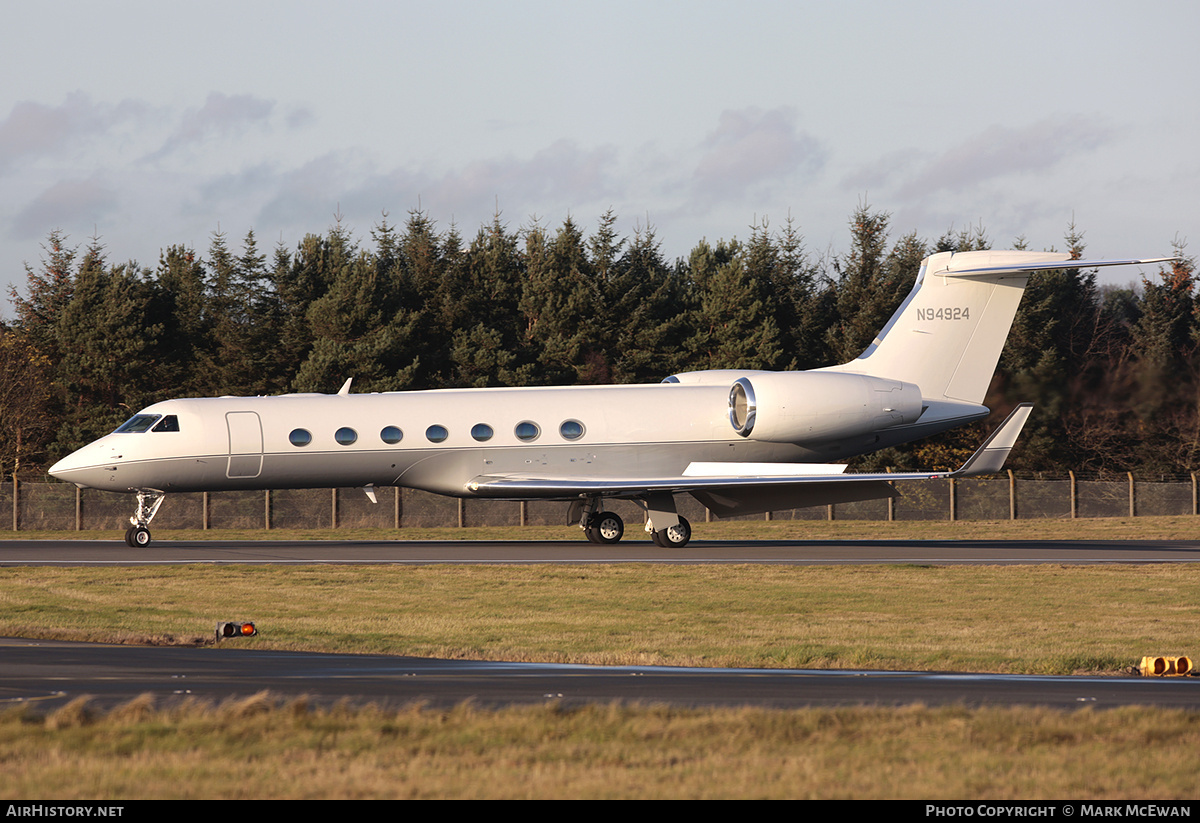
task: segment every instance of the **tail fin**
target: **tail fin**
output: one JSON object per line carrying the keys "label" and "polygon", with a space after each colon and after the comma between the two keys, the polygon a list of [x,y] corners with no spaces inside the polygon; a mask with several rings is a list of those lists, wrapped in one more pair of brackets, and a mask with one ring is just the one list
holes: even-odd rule
{"label": "tail fin", "polygon": [[924,398],[981,404],[994,372],[1031,271],[1156,263],[1172,259],[1072,261],[1068,254],[1020,251],[941,252],[924,259],[912,291],[869,347],[856,360],[828,369],[895,379],[918,385]]}

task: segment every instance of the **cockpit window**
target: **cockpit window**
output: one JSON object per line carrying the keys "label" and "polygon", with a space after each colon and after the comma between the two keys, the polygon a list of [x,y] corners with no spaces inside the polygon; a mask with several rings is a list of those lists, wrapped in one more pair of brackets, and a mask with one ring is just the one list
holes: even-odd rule
{"label": "cockpit window", "polygon": [[167,415],[159,422],[153,426],[152,432],[176,432],[180,431],[177,415]]}
{"label": "cockpit window", "polygon": [[161,415],[151,414],[136,414],[114,431],[117,433],[143,433],[150,429],[153,424],[160,419]]}

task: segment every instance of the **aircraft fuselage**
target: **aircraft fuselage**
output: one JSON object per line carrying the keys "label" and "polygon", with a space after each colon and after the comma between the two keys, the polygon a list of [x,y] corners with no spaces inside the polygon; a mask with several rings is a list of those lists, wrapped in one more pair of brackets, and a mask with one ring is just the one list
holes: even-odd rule
{"label": "aircraft fuselage", "polygon": [[[804,443],[763,442],[738,435],[729,419],[729,381],[725,375],[712,385],[659,384],[557,388],[513,388],[421,391],[395,393],[177,399],[154,404],[138,413],[155,419],[137,431],[116,431],[78,450],[53,468],[56,477],[90,487],[128,493],[149,489],[167,492],[355,486],[404,486],[447,495],[473,496],[468,481],[481,475],[510,474],[605,477],[679,475],[693,462],[827,462],[914,439],[987,415],[986,407],[965,404],[952,416],[920,424],[898,425],[855,438],[814,436]],[[161,431],[161,421],[173,416],[177,422]]]}

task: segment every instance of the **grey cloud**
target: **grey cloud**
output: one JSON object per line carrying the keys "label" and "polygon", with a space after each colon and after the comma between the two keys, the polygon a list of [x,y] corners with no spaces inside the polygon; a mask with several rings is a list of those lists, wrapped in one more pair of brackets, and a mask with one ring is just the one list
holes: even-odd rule
{"label": "grey cloud", "polygon": [[[268,224],[310,223],[314,215],[329,215],[337,207],[353,222],[375,221],[384,209],[394,215],[419,203],[441,220],[464,220],[468,228],[492,215],[498,197],[505,207],[537,209],[583,207],[609,195],[614,187],[611,181],[617,157],[613,147],[586,149],[569,140],[559,140],[526,158],[510,157],[480,159],[440,173],[404,168],[382,171],[358,157],[345,154],[326,155],[275,178],[272,192],[259,215]],[[255,184],[262,183],[261,169],[255,176]]]}
{"label": "grey cloud", "polygon": [[754,108],[722,112],[717,128],[707,138],[702,147],[705,153],[696,165],[693,177],[696,185],[706,196],[729,197],[744,194],[746,190],[779,181],[794,180],[797,175],[810,176],[821,169],[826,161],[826,153],[821,143],[814,137],[797,129],[795,124],[796,112],[791,106],[766,111]]}
{"label": "grey cloud", "polygon": [[943,190],[959,191],[986,181],[1014,174],[1029,174],[1047,171],[1075,154],[1090,152],[1109,139],[1111,131],[1096,119],[1077,115],[1049,118],[1021,128],[995,125],[971,137],[925,164],[896,192],[900,198],[906,199]]}
{"label": "grey cloud", "polygon": [[31,101],[21,101],[15,105],[7,118],[0,122],[0,173],[6,171],[19,161],[56,154],[78,142],[104,132],[121,123],[138,117],[147,110],[145,105],[134,101],[124,101],[116,106],[94,103],[88,94],[76,92],[68,95],[62,106],[51,106]]}
{"label": "grey cloud", "polygon": [[288,128],[294,130],[306,127],[316,122],[316,117],[312,110],[306,107],[298,107],[290,110],[285,117],[285,123]]}
{"label": "grey cloud", "polygon": [[213,136],[223,136],[240,133],[254,125],[267,122],[275,106],[275,102],[247,94],[229,95],[218,92],[211,92],[202,108],[191,110],[185,114],[179,125],[159,149],[150,155],[148,159],[155,160],[173,153],[184,147],[200,142]]}
{"label": "grey cloud", "polygon": [[87,227],[103,222],[106,217],[114,212],[117,205],[117,194],[109,187],[94,177],[89,179],[63,180],[50,187],[17,214],[10,227],[9,233],[14,239],[23,240],[40,237],[57,228]]}
{"label": "grey cloud", "polygon": [[589,150],[581,149],[574,141],[559,140],[526,159],[515,158],[493,159],[474,162],[429,181],[430,195],[445,199],[448,203],[468,206],[481,202],[491,202],[495,196],[533,201],[544,200],[566,203],[584,203],[611,192],[610,174],[616,161],[616,151],[609,146]]}
{"label": "grey cloud", "polygon": [[928,161],[928,154],[917,149],[902,149],[888,154],[871,163],[864,166],[845,176],[840,183],[842,187],[851,191],[863,192],[898,184],[913,174],[915,169],[919,169],[922,163]]}
{"label": "grey cloud", "polygon": [[[361,179],[365,172],[369,175],[370,169],[356,168],[343,156],[331,153],[314,159],[295,169],[277,174],[272,186],[273,190],[259,213],[259,219],[267,226],[296,226],[310,225],[315,214],[330,215],[344,197],[347,179]],[[265,182],[261,168],[256,176],[259,182]]]}

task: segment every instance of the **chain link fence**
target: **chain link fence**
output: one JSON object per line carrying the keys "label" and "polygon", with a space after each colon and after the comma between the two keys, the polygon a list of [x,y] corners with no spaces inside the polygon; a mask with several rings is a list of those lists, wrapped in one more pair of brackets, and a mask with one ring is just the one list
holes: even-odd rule
{"label": "chain link fence", "polygon": [[[1019,478],[1011,474],[989,479],[915,481],[902,484],[900,498],[783,510],[732,519],[753,520],[978,520],[1175,515],[1197,515],[1197,477],[1152,479],[1083,477]],[[377,503],[372,503],[361,488],[320,489],[169,494],[153,525],[161,529],[295,529],[561,525],[567,520],[567,506],[561,501],[521,502],[449,498],[410,489],[376,488]],[[70,484],[22,481],[0,486],[0,512],[11,511],[12,531],[125,529],[135,508],[134,496],[74,487]],[[678,495],[679,513],[696,523],[716,518],[688,495]],[[641,507],[631,501],[608,501],[605,505],[631,523],[645,519]]]}

